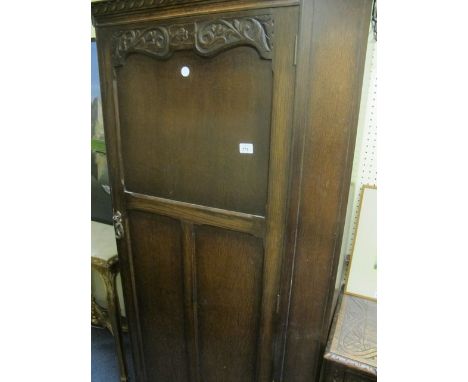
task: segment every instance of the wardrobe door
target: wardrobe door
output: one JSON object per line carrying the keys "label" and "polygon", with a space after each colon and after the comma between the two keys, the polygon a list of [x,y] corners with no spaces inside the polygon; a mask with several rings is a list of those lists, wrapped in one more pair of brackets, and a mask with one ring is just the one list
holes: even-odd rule
{"label": "wardrobe door", "polygon": [[116,225],[132,342],[138,380],[165,382],[192,381],[215,382],[272,381],[273,351],[278,324],[277,315],[279,281],[282,262],[294,91],[294,51],[297,29],[297,6],[230,13],[208,14],[190,17],[115,24],[96,31],[100,57],[107,144],[112,180]]}

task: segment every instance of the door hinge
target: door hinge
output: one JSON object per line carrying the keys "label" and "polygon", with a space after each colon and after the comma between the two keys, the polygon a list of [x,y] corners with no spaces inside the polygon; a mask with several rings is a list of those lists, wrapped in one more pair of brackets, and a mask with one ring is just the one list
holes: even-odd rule
{"label": "door hinge", "polygon": [[277,294],[276,307],[276,314],[280,313],[279,312],[280,304],[280,294]]}
{"label": "door hinge", "polygon": [[117,210],[113,216],[113,222],[115,233],[116,240],[117,239],[122,239],[124,236],[124,229],[122,221],[122,216],[120,212],[118,211]]}
{"label": "door hinge", "polygon": [[298,38],[297,33],[295,37],[294,50],[294,58],[293,65],[296,66],[297,62],[297,50],[298,42]]}

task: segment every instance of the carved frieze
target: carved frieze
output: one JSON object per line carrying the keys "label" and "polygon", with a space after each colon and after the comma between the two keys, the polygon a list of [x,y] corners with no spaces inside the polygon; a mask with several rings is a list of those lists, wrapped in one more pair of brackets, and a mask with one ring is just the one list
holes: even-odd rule
{"label": "carved frieze", "polygon": [[192,3],[199,2],[205,0],[115,0],[113,1],[107,1],[94,3],[92,10],[94,15],[99,15],[116,14],[125,11],[136,10],[161,7],[174,5],[186,3]]}
{"label": "carved frieze", "polygon": [[270,16],[259,16],[255,17],[250,17],[231,19],[222,19],[200,23],[197,24],[197,31],[195,43],[197,51],[202,54],[212,54],[232,46],[248,44],[253,45],[259,52],[262,57],[267,58],[271,58],[273,22]]}
{"label": "carved frieze", "polygon": [[140,53],[161,59],[168,58],[175,50],[190,49],[203,56],[209,56],[214,55],[226,49],[242,45],[249,45],[255,47],[262,58],[272,59],[273,33],[273,20],[269,14],[263,16],[230,18],[222,18],[208,21],[187,23],[188,24],[158,25],[153,27],[134,29],[117,32],[113,35],[113,60],[114,66],[122,65],[129,54],[134,53]]}

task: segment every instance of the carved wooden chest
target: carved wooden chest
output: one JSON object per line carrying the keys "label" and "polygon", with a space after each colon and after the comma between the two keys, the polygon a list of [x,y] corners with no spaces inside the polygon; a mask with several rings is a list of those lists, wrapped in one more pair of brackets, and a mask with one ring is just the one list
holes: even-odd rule
{"label": "carved wooden chest", "polygon": [[323,382],[356,382],[377,381],[377,302],[361,298],[348,295],[343,295],[341,302],[337,309],[330,334],[327,347],[324,355],[323,376]]}

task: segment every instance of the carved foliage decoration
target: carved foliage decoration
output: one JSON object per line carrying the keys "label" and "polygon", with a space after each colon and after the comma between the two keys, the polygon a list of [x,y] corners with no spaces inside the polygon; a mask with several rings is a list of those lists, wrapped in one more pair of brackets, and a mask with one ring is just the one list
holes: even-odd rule
{"label": "carved foliage decoration", "polygon": [[197,51],[202,54],[211,54],[232,46],[245,44],[247,43],[256,47],[263,58],[271,58],[272,40],[272,34],[273,22],[270,16],[260,16],[258,17],[248,17],[229,20],[223,19],[197,24],[196,47]]}
{"label": "carved foliage decoration", "polygon": [[122,65],[126,57],[131,53],[141,53],[160,58],[168,58],[173,50],[180,49],[185,45],[192,46],[194,25],[174,25],[169,27],[163,26],[158,26],[145,29],[134,29],[114,34],[114,40],[113,55],[114,65]]}
{"label": "carved foliage decoration", "polygon": [[132,53],[142,53],[157,58],[164,59],[169,58],[175,50],[192,49],[197,53],[203,56],[209,56],[234,46],[247,45],[254,46],[262,58],[272,59],[273,33],[273,21],[270,15],[264,16],[246,17],[227,19],[223,18],[205,22],[195,22],[186,24],[160,25],[143,29],[134,29],[116,32],[113,37],[113,58],[114,66],[123,65],[127,56]]}

